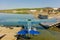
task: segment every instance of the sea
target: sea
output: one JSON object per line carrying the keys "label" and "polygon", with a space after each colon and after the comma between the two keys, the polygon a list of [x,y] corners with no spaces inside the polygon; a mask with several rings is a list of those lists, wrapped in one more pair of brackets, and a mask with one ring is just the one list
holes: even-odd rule
{"label": "sea", "polygon": [[[9,13],[0,13],[0,25],[3,26],[1,25],[9,26],[13,26],[20,25],[18,26],[24,25],[25,27],[30,26],[28,27],[39,25],[39,23],[46,22],[47,22],[51,23],[49,22],[54,23],[56,22],[56,19],[55,18],[51,19],[37,19],[31,14],[21,14]],[[41,27],[41,26],[40,25],[40,27]]]}

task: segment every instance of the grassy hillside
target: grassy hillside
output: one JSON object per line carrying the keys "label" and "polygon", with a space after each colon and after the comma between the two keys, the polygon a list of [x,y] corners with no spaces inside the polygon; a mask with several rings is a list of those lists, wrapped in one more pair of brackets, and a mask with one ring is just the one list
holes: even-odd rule
{"label": "grassy hillside", "polygon": [[[15,10],[15,11],[22,11],[22,12],[20,12],[20,13],[28,13],[29,10],[39,10],[43,8],[19,8],[19,9],[7,9],[7,10],[0,10],[0,12],[3,12],[3,13],[13,13],[13,11]],[[19,13],[19,12],[18,13]]]}

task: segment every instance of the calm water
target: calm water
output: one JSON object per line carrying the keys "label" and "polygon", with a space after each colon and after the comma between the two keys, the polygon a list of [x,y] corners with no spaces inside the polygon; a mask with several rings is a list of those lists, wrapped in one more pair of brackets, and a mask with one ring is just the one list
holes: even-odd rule
{"label": "calm water", "polygon": [[35,17],[31,14],[10,14],[4,13],[0,13],[0,25],[23,25],[27,26],[27,24],[29,24],[28,18],[29,19],[31,19],[31,22],[30,20],[31,25],[37,24],[43,22],[50,22],[55,23],[56,21],[56,19],[35,19]]}

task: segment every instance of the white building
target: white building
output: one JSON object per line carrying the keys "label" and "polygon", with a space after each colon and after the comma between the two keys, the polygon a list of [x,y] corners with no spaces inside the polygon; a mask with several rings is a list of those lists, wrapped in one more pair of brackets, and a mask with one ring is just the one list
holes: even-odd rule
{"label": "white building", "polygon": [[57,10],[59,8],[54,8],[52,9]]}
{"label": "white building", "polygon": [[38,10],[30,10],[30,12],[36,12]]}

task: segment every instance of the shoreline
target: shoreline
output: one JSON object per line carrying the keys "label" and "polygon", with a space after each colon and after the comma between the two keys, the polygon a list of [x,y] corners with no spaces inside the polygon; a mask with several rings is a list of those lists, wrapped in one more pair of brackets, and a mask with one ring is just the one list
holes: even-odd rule
{"label": "shoreline", "polygon": [[0,40],[16,40],[16,37],[14,37],[17,33],[19,31],[23,28],[19,27],[13,27],[13,29],[5,28],[7,27],[1,27],[0,25],[0,35],[6,34],[7,35]]}

